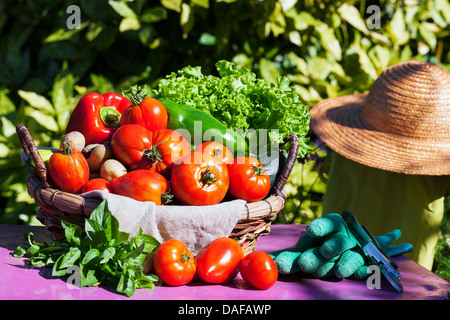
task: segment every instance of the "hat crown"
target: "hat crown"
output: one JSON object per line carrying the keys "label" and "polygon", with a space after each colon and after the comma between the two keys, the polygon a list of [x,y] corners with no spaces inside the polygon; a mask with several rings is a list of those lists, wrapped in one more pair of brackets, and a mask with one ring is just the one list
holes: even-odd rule
{"label": "hat crown", "polygon": [[430,63],[417,61],[410,61],[395,65],[385,70],[374,83],[361,110],[361,118],[369,126],[377,130],[413,138],[425,138],[444,139],[450,137],[450,74],[440,67]]}

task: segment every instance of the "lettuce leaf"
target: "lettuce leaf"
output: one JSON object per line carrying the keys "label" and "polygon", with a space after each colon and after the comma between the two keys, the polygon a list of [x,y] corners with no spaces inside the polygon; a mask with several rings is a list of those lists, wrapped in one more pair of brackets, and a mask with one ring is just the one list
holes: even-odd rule
{"label": "lettuce leaf", "polygon": [[306,136],[308,132],[310,118],[309,109],[290,86],[290,80],[285,77],[279,78],[276,85],[262,79],[258,79],[255,74],[247,69],[238,69],[234,63],[222,60],[215,63],[219,76],[207,75],[203,74],[200,67],[187,66],[176,73],[172,73],[161,79],[156,90],[156,96],[172,100],[178,103],[183,103],[208,112],[231,129],[240,130],[249,135],[261,129],[267,129],[272,143],[280,144],[292,132],[298,136],[300,143],[298,156],[303,157],[309,149]]}

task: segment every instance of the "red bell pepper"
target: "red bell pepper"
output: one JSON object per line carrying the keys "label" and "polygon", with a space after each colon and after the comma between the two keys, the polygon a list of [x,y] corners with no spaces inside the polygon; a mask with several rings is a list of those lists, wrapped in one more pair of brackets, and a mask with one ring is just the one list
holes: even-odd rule
{"label": "red bell pepper", "polygon": [[70,118],[66,129],[66,133],[73,131],[79,131],[84,135],[87,145],[96,143],[100,144],[110,140],[113,134],[120,125],[120,117],[125,109],[132,104],[129,99],[121,95],[114,93],[109,93],[101,94],[94,92],[89,93],[82,97],[73,111]]}

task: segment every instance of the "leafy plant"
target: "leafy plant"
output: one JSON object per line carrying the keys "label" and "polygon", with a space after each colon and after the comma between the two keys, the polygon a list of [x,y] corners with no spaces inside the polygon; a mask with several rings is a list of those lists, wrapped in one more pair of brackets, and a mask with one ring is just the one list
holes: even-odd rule
{"label": "leafy plant", "polygon": [[28,254],[27,264],[38,265],[52,268],[52,276],[59,277],[64,277],[77,267],[80,287],[104,285],[116,287],[117,291],[130,297],[135,293],[135,289],[140,288],[152,289],[159,280],[157,276],[144,274],[142,266],[147,254],[153,251],[160,243],[150,235],[142,234],[142,230],[134,237],[130,238],[128,233],[119,231],[119,224],[116,218],[112,215],[107,206],[107,200],[104,200],[92,213],[89,219],[85,220],[85,229],[86,236],[82,236],[82,230],[80,226],[61,221],[64,230],[65,238],[61,240],[56,240],[50,245],[34,242],[32,233],[25,236],[26,241],[24,247],[18,247],[12,255],[18,258]]}

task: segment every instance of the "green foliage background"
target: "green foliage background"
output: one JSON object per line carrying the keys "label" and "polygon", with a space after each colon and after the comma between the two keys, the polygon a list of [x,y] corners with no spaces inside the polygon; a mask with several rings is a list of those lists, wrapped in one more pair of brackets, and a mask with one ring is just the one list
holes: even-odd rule
{"label": "green foliage background", "polygon": [[[159,79],[188,65],[201,66],[204,73],[213,73],[215,62],[222,59],[236,62],[240,67],[247,67],[266,80],[275,82],[279,75],[287,76],[304,102],[311,106],[324,98],[367,91],[380,73],[388,66],[411,59],[424,60],[435,63],[450,71],[450,3],[446,0],[413,0],[380,2],[379,28],[369,29],[370,23],[376,22],[365,1],[297,0],[216,0],[106,1],[3,0],[0,4],[0,126],[0,223],[19,224],[35,224],[34,213],[36,206],[27,194],[25,185],[26,169],[19,161],[20,145],[15,135],[15,124],[24,123],[39,146],[58,146],[70,114],[80,97],[90,91],[115,92],[134,84],[144,84],[155,87]],[[321,201],[326,185],[322,172],[326,173],[327,151],[314,148],[315,137],[311,136],[312,152],[309,158],[317,161],[304,161],[297,164],[286,187],[289,200],[278,222],[297,223],[308,223],[320,213]],[[72,4],[81,8],[81,23],[79,29],[70,30],[66,24],[72,13],[65,10]],[[441,253],[448,250],[448,212],[442,228]]]}

